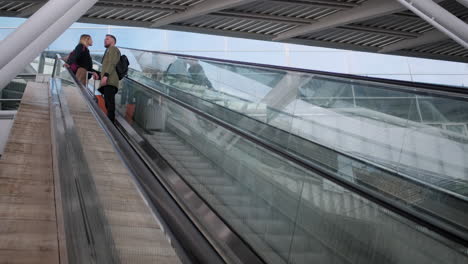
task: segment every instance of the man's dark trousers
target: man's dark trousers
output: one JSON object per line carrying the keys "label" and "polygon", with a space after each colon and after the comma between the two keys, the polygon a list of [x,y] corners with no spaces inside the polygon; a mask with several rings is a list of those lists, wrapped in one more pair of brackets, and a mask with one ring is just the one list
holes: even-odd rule
{"label": "man's dark trousers", "polygon": [[99,90],[104,96],[105,105],[107,110],[107,115],[109,119],[113,122],[115,122],[115,95],[118,91],[118,88],[114,86],[108,85],[106,86],[100,87]]}

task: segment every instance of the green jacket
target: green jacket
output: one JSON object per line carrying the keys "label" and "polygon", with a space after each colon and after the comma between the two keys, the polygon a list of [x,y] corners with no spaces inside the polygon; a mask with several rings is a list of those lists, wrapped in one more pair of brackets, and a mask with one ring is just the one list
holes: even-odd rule
{"label": "green jacket", "polygon": [[118,48],[114,46],[108,48],[107,49],[103,58],[102,62],[101,79],[105,76],[109,76],[108,77],[107,85],[110,85],[119,88],[119,80],[118,75],[116,71],[116,66],[120,59],[121,54]]}

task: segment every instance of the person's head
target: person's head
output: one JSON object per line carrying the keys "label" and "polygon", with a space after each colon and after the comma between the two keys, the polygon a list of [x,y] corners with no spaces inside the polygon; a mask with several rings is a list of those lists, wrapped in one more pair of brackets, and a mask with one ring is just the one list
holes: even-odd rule
{"label": "person's head", "polygon": [[105,48],[108,48],[112,46],[115,46],[117,41],[115,36],[108,34],[107,34],[105,38],[104,43]]}
{"label": "person's head", "polygon": [[80,43],[87,47],[88,47],[93,45],[93,41],[90,35],[86,34],[82,34],[84,35],[81,35],[80,39]]}

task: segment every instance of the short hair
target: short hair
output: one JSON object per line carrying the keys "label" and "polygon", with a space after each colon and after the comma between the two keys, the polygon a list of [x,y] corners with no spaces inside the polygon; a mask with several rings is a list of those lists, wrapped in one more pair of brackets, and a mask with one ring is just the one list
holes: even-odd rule
{"label": "short hair", "polygon": [[117,43],[116,37],[115,36],[110,34],[106,34],[106,36],[110,37],[115,41],[113,42]]}
{"label": "short hair", "polygon": [[80,40],[79,43],[84,44],[91,38],[91,36],[87,34],[84,34],[80,36]]}

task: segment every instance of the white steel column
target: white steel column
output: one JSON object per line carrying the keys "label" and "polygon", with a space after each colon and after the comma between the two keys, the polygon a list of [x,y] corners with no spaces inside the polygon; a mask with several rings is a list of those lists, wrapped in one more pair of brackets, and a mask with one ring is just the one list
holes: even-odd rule
{"label": "white steel column", "polygon": [[456,1],[468,8],[468,0],[458,0]]}
{"label": "white steel column", "polygon": [[43,7],[36,12],[25,22],[13,32],[0,42],[0,49],[2,52],[2,56],[0,56],[0,69],[6,65],[35,39],[74,6],[79,1],[73,0],[49,0]]}
{"label": "white steel column", "polygon": [[468,49],[468,25],[463,21],[436,3],[431,0],[396,0],[422,18],[439,30],[454,40],[458,43]]}
{"label": "white steel column", "polygon": [[[6,85],[29,63],[35,58],[74,23],[92,7],[98,0],[81,0],[66,12],[40,35],[35,39],[23,50],[5,66],[0,71],[0,87],[4,87]],[[57,11],[53,8],[48,10],[50,13],[56,12]],[[79,36],[77,36],[78,41]]]}

